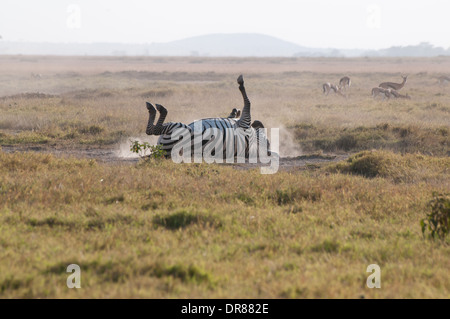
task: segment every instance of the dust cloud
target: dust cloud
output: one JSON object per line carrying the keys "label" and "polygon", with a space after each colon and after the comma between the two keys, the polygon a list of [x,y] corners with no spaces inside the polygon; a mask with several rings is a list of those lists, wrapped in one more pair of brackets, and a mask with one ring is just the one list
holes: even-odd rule
{"label": "dust cloud", "polygon": [[289,130],[285,127],[281,125],[277,127],[279,127],[279,148],[280,154],[278,154],[282,157],[294,157],[302,155],[302,151],[300,146],[295,142],[295,138],[294,133]]}

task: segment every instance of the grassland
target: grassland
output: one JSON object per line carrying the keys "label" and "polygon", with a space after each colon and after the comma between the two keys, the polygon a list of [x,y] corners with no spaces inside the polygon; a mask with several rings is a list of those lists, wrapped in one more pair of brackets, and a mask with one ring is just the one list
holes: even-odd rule
{"label": "grassland", "polygon": [[[68,146],[113,145],[131,136],[142,136],[146,123],[145,100],[165,105],[169,111],[168,121],[180,121],[188,123],[199,118],[228,115],[233,106],[242,108],[242,99],[236,85],[237,74],[244,73],[248,92],[253,104],[252,117],[263,121],[266,126],[282,128],[283,139],[291,144],[282,146],[282,155],[297,155],[302,152],[351,152],[368,149],[388,149],[398,152],[419,152],[436,155],[448,155],[449,145],[450,87],[438,87],[436,77],[450,69],[450,61],[444,58],[411,60],[407,59],[379,60],[276,59],[120,58],[46,58],[2,57],[0,80],[0,145],[29,144]],[[410,73],[409,81],[403,91],[414,98],[409,101],[403,100],[384,102],[370,98],[371,88],[383,81],[400,79],[400,73]],[[321,83],[329,81],[336,83],[343,74],[351,75],[353,85],[346,99],[336,96],[322,96]],[[38,80],[30,74],[42,74]],[[437,70],[433,74],[425,70]]]}
{"label": "grassland", "polygon": [[[419,298],[450,298],[450,242],[423,238],[419,221],[426,216],[433,193],[450,193],[449,127],[450,119],[450,88],[435,86],[437,74],[450,73],[450,59],[260,59],[0,57],[0,145],[13,149],[68,150],[69,157],[35,152],[0,153],[0,298],[97,297],[208,298]],[[257,169],[237,170],[232,166],[197,164],[178,165],[166,160],[135,164],[80,158],[78,151],[85,148],[116,149],[131,138],[142,138],[146,123],[145,100],[161,103],[169,109],[169,120],[188,122],[196,118],[227,115],[231,109],[243,105],[234,79],[240,72],[244,74],[253,109],[253,118],[262,120],[267,127],[279,127],[286,142],[280,146],[283,156],[324,152],[350,155],[347,161],[283,170],[273,175],[261,175]],[[400,78],[400,72],[411,76],[403,91],[412,95],[412,100],[382,101],[370,98],[370,89],[385,80]],[[353,84],[346,99],[338,96],[322,96],[321,83],[330,81],[337,82],[343,74],[351,76]],[[72,263],[80,264],[82,289],[67,289],[65,268]],[[375,263],[381,266],[382,289],[366,288],[367,266]],[[41,73],[41,78],[32,77],[31,73]]]}

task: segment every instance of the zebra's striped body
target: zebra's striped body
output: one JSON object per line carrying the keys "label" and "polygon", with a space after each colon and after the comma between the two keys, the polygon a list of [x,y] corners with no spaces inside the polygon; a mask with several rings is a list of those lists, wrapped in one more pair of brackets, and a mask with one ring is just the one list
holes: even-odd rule
{"label": "zebra's striped body", "polygon": [[[163,106],[156,104],[156,108],[160,113],[160,117],[156,125],[153,125],[156,115],[156,111],[153,106],[147,102],[147,107],[149,111],[150,115],[146,133],[149,135],[159,135],[158,143],[169,157],[171,155],[173,148],[185,138],[190,137],[190,145],[193,150],[198,150],[201,146],[202,154],[209,143],[222,142],[223,158],[227,158],[230,156],[244,156],[248,159],[251,154],[257,154],[259,143],[267,143],[267,149],[269,149],[269,143],[265,134],[264,127],[261,122],[255,120],[254,125],[251,125],[250,102],[246,94],[243,82],[242,76],[238,77],[239,88],[244,98],[244,106],[241,118],[231,117],[240,114],[233,110],[229,118],[208,118],[192,122],[188,125],[174,122],[163,124],[168,111]],[[270,150],[266,151],[270,156]],[[184,134],[179,134],[179,132],[184,132]]]}
{"label": "zebra's striped body", "polygon": [[[223,158],[226,158],[228,154],[234,157],[240,155],[248,158],[251,151],[257,152],[256,151],[262,137],[267,140],[263,127],[242,129],[237,126],[237,120],[230,118],[208,118],[192,122],[188,125],[181,123],[167,123],[164,128],[158,140],[158,145],[161,145],[166,154],[171,154],[175,144],[179,142],[180,138],[174,135],[177,129],[188,129],[191,140],[192,155],[195,149],[200,149],[204,150],[205,146],[210,142],[212,138],[216,138],[216,134],[210,129],[217,129],[218,137],[222,138],[222,144]],[[267,141],[267,147],[269,147],[269,142]]]}
{"label": "zebra's striped body", "polygon": [[[226,129],[230,129],[235,127],[236,120],[229,118],[210,118],[193,122],[188,125],[181,123],[169,123],[165,124],[163,131],[158,140],[158,145],[162,146],[163,150],[165,150],[167,154],[170,154],[174,145],[178,142],[178,139],[173,139],[173,133],[178,129],[183,128],[189,130],[191,136],[191,140],[194,141],[194,134],[195,122],[200,123],[201,127],[201,132],[196,133],[204,135],[207,129],[212,128],[217,128],[223,132],[224,142],[227,136]],[[202,148],[208,141],[202,139]],[[192,147],[195,147],[195,144],[192,144]]]}

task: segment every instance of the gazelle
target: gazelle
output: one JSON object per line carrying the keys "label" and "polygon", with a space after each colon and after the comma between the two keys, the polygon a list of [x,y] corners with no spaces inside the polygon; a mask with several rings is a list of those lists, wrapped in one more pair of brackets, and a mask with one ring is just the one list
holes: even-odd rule
{"label": "gazelle", "polygon": [[42,79],[42,75],[40,74],[31,73],[31,77],[35,79]]}
{"label": "gazelle", "polygon": [[351,85],[351,81],[349,77],[347,76],[343,77],[342,77],[339,82],[339,87],[340,87],[344,89],[349,88]]}
{"label": "gazelle", "polygon": [[447,85],[445,84],[450,83],[450,77],[448,76],[440,76],[438,79],[438,84],[441,85]]}
{"label": "gazelle", "polygon": [[394,90],[390,90],[391,97],[393,97],[397,99],[406,99],[410,100],[411,98],[408,94],[404,95],[403,95],[398,92]]}
{"label": "gazelle", "polygon": [[342,96],[344,96],[341,91],[341,90],[340,86],[337,86],[333,84],[329,83],[324,83],[322,86],[323,90],[323,94],[326,95],[327,95],[332,91],[336,94],[338,94]]}
{"label": "gazelle", "polygon": [[411,99],[411,98],[408,94],[404,95],[401,94],[395,90],[391,89],[386,89],[378,87],[372,89],[372,94],[373,98],[375,98],[381,95],[384,98],[382,99],[387,98],[388,100],[392,98],[397,99]]}
{"label": "gazelle", "polygon": [[372,89],[372,97],[375,98],[379,96],[382,96],[383,99],[388,98],[386,99],[390,99],[392,96],[392,91],[391,89],[387,89],[379,87],[376,87]]}
{"label": "gazelle", "polygon": [[384,82],[379,85],[380,88],[388,89],[392,89],[397,91],[403,88],[407,81],[408,76],[400,76],[403,78],[403,82],[402,83]]}

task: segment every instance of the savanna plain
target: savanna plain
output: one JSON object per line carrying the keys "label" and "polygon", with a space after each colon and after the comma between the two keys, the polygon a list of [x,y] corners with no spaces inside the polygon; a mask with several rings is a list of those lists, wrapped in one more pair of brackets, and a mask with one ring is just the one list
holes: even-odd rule
{"label": "savanna plain", "polygon": [[[450,189],[450,85],[438,85],[437,77],[450,74],[450,58],[225,58],[0,56],[0,298],[450,298],[450,237],[432,238],[428,231],[422,232],[421,222],[431,211],[430,202],[438,197],[448,204]],[[280,170],[272,175],[262,175],[258,167],[244,164],[175,164],[169,159],[138,159],[129,151],[133,140],[155,144],[156,140],[145,135],[148,116],[145,101],[164,105],[169,111],[167,120],[186,123],[202,118],[227,116],[234,107],[242,109],[243,102],[236,81],[238,74],[244,75],[247,92],[252,103],[252,119],[262,121],[266,128],[280,128]],[[384,81],[401,82],[401,75],[408,75],[408,80],[401,93],[412,97],[408,99],[372,99],[371,89]],[[337,83],[342,76],[350,76],[353,85],[343,95],[322,95],[322,83]],[[69,289],[66,284],[69,264],[78,264],[81,270],[81,289]],[[381,270],[381,288],[367,288],[367,266],[378,264]]]}

